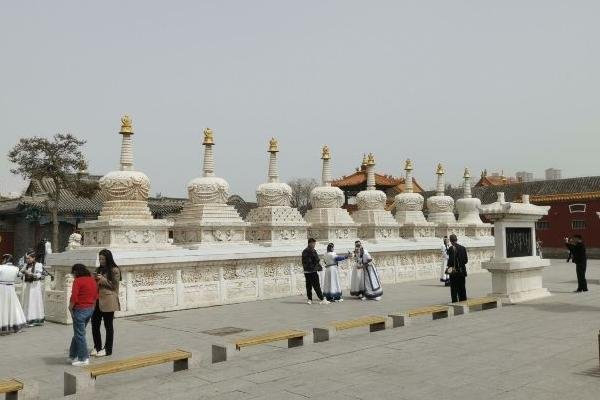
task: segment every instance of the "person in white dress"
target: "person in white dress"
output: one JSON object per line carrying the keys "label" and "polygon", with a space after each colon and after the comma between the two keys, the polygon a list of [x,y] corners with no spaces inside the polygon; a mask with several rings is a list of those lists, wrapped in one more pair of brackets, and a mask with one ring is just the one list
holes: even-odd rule
{"label": "person in white dress", "polygon": [[324,271],[324,277],[323,294],[328,301],[341,302],[343,301],[338,268],[338,262],[349,258],[351,254],[350,252],[344,256],[338,256],[334,251],[334,244],[330,242],[327,246],[327,252],[324,257],[325,266]]}
{"label": "person in white dress", "polygon": [[363,269],[364,291],[364,298],[377,301],[381,300],[383,292],[377,270],[369,253],[365,250],[361,244],[358,250],[358,260],[361,264]]}
{"label": "person in white dress", "polygon": [[441,270],[440,281],[446,286],[450,285],[449,275],[446,273],[448,260],[448,252],[449,244],[448,237],[444,236],[443,240],[443,244],[441,247]]}
{"label": "person in white dress", "polygon": [[360,255],[361,243],[358,239],[355,243],[354,258],[354,263],[351,275],[350,294],[361,299],[364,299],[365,286],[364,285],[364,271]]}
{"label": "person in white dress", "polygon": [[9,254],[2,255],[2,261],[0,267],[0,335],[4,335],[21,331],[26,325],[26,319],[22,308],[15,290],[15,284],[18,278],[19,268],[13,265],[13,257]]}
{"label": "person in white dress", "polygon": [[39,326],[43,324],[45,319],[43,297],[43,284],[44,274],[43,265],[36,261],[36,257],[35,253],[28,253],[25,257],[25,264],[18,273],[23,278],[23,309],[29,326]]}

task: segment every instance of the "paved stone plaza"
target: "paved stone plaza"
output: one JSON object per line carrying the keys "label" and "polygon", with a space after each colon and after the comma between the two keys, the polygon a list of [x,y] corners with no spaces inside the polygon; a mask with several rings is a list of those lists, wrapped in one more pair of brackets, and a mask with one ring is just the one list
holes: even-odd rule
{"label": "paved stone plaza", "polygon": [[[549,298],[438,321],[419,321],[411,326],[370,334],[358,328],[326,342],[287,350],[283,345],[263,345],[243,349],[233,360],[213,365],[203,365],[187,371],[172,374],[170,365],[147,368],[133,372],[101,377],[97,381],[95,398],[236,399],[301,399],[305,398],[356,399],[596,399],[600,390],[600,370],[598,366],[598,335],[600,308],[600,291],[596,281],[600,276],[600,261],[589,261],[590,292],[583,294],[570,293],[576,287],[574,265],[555,259],[545,273],[545,284],[554,295]],[[327,322],[372,314],[382,314],[448,301],[449,291],[433,279],[385,286],[382,302],[365,302],[349,299],[340,304],[307,306],[300,296],[272,300],[126,318],[117,320],[114,359],[142,353],[179,348],[209,356],[210,344],[242,335],[214,336],[204,332],[227,327],[246,329],[251,333],[290,328],[309,329]],[[0,377],[12,376],[39,382],[41,398],[62,398],[63,373],[66,368],[66,351],[71,335],[71,327],[49,323],[41,328],[32,328],[23,333],[0,338],[1,350]],[[488,294],[491,286],[490,274],[482,273],[469,276],[467,286],[471,297]]]}

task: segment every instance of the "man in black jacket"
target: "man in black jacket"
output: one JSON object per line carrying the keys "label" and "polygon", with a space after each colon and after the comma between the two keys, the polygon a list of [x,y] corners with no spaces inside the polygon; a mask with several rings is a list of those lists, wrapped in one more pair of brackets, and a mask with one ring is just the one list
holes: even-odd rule
{"label": "man in black jacket", "polygon": [[308,247],[304,249],[302,253],[302,262],[306,283],[306,288],[308,300],[307,303],[312,305],[312,291],[314,287],[315,292],[320,300],[320,304],[326,304],[330,303],[324,298],[321,290],[318,272],[322,267],[320,265],[320,259],[315,249],[316,241],[314,238],[308,238]]}
{"label": "man in black jacket", "polygon": [[569,250],[572,257],[572,262],[576,264],[576,270],[578,285],[576,292],[584,292],[588,291],[587,282],[585,276],[587,264],[587,260],[586,249],[581,235],[575,235],[570,239],[565,237],[565,242],[566,246]]}
{"label": "man in black jacket", "polygon": [[457,243],[457,236],[453,234],[449,236],[451,245],[447,250],[448,254],[447,272],[450,278],[451,298],[453,302],[463,301],[467,300],[466,285],[466,280],[467,272],[466,265],[468,262],[468,255],[465,247]]}

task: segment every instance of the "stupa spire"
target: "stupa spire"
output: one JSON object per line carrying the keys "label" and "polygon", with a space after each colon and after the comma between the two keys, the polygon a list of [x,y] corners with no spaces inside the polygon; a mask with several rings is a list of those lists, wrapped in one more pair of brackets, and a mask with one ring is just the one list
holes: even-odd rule
{"label": "stupa spire", "polygon": [[407,159],[405,163],[405,185],[404,192],[407,193],[413,193],[413,180],[412,178],[413,164],[412,160],[408,159]]}
{"label": "stupa spire", "polygon": [[268,176],[268,182],[279,182],[279,171],[278,166],[277,153],[279,152],[278,143],[277,139],[272,138],[269,142],[269,147],[268,151],[270,154]]}
{"label": "stupa spire", "polygon": [[374,170],[375,162],[374,155],[370,152],[366,160],[367,178],[367,190],[375,190],[376,188],[375,174]]}
{"label": "stupa spire", "polygon": [[437,176],[436,195],[438,196],[442,196],[444,195],[445,187],[445,181],[444,177],[445,171],[443,165],[439,162],[436,172]]}
{"label": "stupa spire", "polygon": [[465,168],[464,174],[463,176],[464,180],[463,187],[463,197],[466,198],[470,198],[472,197],[470,179],[471,178],[469,169]]}
{"label": "stupa spire", "polygon": [[123,115],[121,118],[121,128],[119,133],[122,135],[122,139],[120,161],[120,170],[125,171],[129,171],[133,170],[133,142],[131,137],[134,132],[133,130],[131,117],[127,115]]}
{"label": "stupa spire", "polygon": [[204,136],[203,144],[204,148],[203,169],[203,177],[211,177],[215,176],[214,169],[214,154],[213,150],[214,140],[213,131],[208,127],[203,130]]}
{"label": "stupa spire", "polygon": [[322,186],[331,186],[332,177],[331,164],[331,155],[329,147],[325,144],[322,149],[322,155],[321,159],[323,160],[322,167]]}

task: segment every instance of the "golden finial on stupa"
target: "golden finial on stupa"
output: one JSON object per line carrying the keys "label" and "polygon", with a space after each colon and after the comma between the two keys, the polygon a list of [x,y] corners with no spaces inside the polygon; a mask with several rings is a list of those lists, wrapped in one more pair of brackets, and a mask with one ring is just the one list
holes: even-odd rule
{"label": "golden finial on stupa", "polygon": [[205,128],[203,132],[204,134],[204,139],[202,144],[205,145],[214,145],[214,139],[213,132],[211,128],[207,127],[208,128]]}
{"label": "golden finial on stupa", "polygon": [[122,134],[132,134],[134,133],[132,125],[132,120],[130,116],[125,114],[121,118],[121,129],[119,133]]}
{"label": "golden finial on stupa", "polygon": [[367,161],[367,155],[363,153],[363,157],[361,165],[361,167],[366,167],[368,159]]}
{"label": "golden finial on stupa", "polygon": [[413,170],[413,163],[411,159],[407,159],[405,163],[405,171],[409,171]]}
{"label": "golden finial on stupa", "polygon": [[471,177],[470,172],[468,168],[465,168],[463,177],[465,178],[469,178]]}
{"label": "golden finial on stupa", "polygon": [[268,152],[273,153],[275,153],[279,151],[277,139],[273,138],[271,138],[269,142],[269,147]]}
{"label": "golden finial on stupa", "polygon": [[370,152],[367,158],[367,162],[366,164],[367,166],[371,166],[375,165],[375,159],[373,154],[371,153]]}
{"label": "golden finial on stupa", "polygon": [[440,162],[437,167],[436,175],[437,173],[437,175],[441,175],[445,174],[445,171],[443,166]]}
{"label": "golden finial on stupa", "polygon": [[329,147],[326,145],[324,145],[322,149],[322,155],[321,159],[326,160],[330,159],[331,157],[331,155]]}

